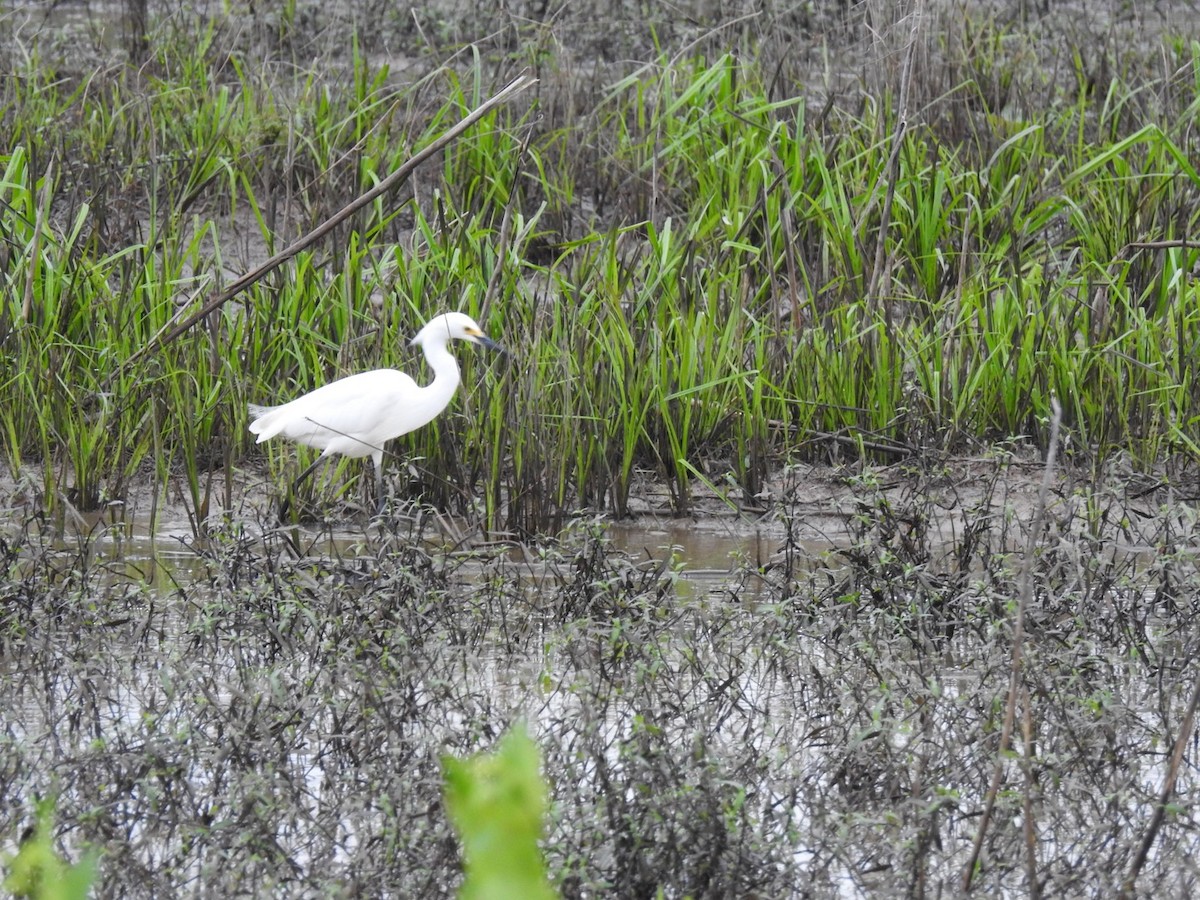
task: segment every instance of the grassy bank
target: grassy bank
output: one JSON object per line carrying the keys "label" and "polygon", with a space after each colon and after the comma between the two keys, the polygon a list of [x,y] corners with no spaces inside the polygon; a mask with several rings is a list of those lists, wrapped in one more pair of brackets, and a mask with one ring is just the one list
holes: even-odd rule
{"label": "grassy bank", "polygon": [[[544,24],[488,44],[400,78],[353,41],[318,66],[284,65],[279,53],[242,48],[228,23],[179,25],[155,35],[147,64],[74,71],[10,50],[0,98],[6,138],[0,158],[0,255],[7,288],[0,306],[0,434],[7,463],[53,509],[64,499],[83,509],[122,497],[135,478],[179,479],[197,518],[233,503],[232,467],[267,464],[280,478],[297,453],[254,449],[246,432],[246,401],[279,402],[342,374],[387,364],[421,373],[404,339],[439,310],[463,307],[516,352],[508,365],[463,354],[466,383],[449,416],[394,448],[416,464],[398,489],[458,509],[481,497],[488,524],[526,534],[557,529],[579,507],[626,513],[635,474],[649,470],[669,486],[674,511],[686,513],[698,483],[749,502],[786,460],[835,453],[842,458],[959,450],[1005,439],[1042,440],[1051,397],[1062,399],[1072,451],[1094,461],[1119,448],[1144,467],[1194,452],[1200,403],[1192,368],[1200,332],[1192,275],[1200,180],[1194,123],[1200,103],[1200,45],[1172,39],[1082,50],[1016,51],[1030,25],[949,14],[893,23],[845,82],[822,82],[787,44],[745,28],[723,28],[629,62],[580,64]],[[488,117],[407,183],[169,345],[124,364],[181,313],[369,188],[523,68],[540,75],[539,86]],[[343,465],[323,485],[358,477],[358,465]]]}

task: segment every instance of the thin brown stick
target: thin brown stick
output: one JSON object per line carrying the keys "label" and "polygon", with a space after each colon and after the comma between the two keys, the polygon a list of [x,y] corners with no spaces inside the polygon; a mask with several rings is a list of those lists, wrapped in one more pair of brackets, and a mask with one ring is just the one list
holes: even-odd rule
{"label": "thin brown stick", "polygon": [[1133,249],[1181,249],[1196,248],[1198,244],[1198,238],[1179,239],[1131,242],[1125,245],[1122,252],[1118,254],[1118,258],[1123,255],[1124,250]]}
{"label": "thin brown stick", "polygon": [[519,182],[522,175],[522,168],[533,132],[529,130],[523,139],[514,170],[506,203],[496,250],[496,261],[480,304],[480,314],[481,320],[485,319],[488,307],[495,297],[505,270],[509,252],[513,219],[514,200]]}
{"label": "thin brown stick", "polygon": [[886,255],[886,237],[889,225],[899,167],[898,159],[907,127],[907,121],[902,117],[897,123],[893,138],[893,148],[886,167],[888,184],[885,192],[870,282],[867,291],[867,295],[874,303],[877,299],[877,293],[882,277]]}
{"label": "thin brown stick", "polygon": [[446,147],[491,110],[537,82],[536,78],[523,75],[515,79],[414,155],[387,177],[315,228],[253,270],[243,275],[221,293],[205,302],[199,310],[172,327],[160,332],[145,345],[129,357],[123,365],[128,365],[150,352],[169,343],[190,329],[198,322],[300,252],[318,241],[359,210],[384,194],[393,190],[403,183],[419,165]]}
{"label": "thin brown stick", "polygon": [[1045,514],[1049,492],[1052,484],[1061,422],[1061,406],[1056,398],[1051,399],[1052,410],[1049,441],[1041,486],[1039,490],[1038,501],[1026,546],[1022,567],[1018,604],[1014,614],[1012,658],[1004,720],[993,768],[992,777],[985,799],[984,807],[970,857],[962,875],[962,889],[965,894],[970,890],[1004,773],[1004,758],[1009,749],[1012,736],[1023,663],[1024,617],[1033,593],[1033,563]]}
{"label": "thin brown stick", "polygon": [[[851,434],[806,430],[803,445],[831,442],[871,451],[900,458],[907,458],[916,454],[917,450],[911,446],[863,439],[861,433]],[[799,430],[793,423],[775,419],[765,421],[767,426],[780,431],[795,432]]]}
{"label": "thin brown stick", "polygon": [[1177,735],[1170,764],[1164,784],[1150,822],[1146,829],[1137,853],[1123,882],[1119,896],[1123,898],[1132,898],[1136,895],[1135,886],[1137,880],[1165,818],[1167,805],[1174,792],[1187,744],[1193,733],[1196,712],[1200,704],[1200,670],[1198,670],[1191,699]]}

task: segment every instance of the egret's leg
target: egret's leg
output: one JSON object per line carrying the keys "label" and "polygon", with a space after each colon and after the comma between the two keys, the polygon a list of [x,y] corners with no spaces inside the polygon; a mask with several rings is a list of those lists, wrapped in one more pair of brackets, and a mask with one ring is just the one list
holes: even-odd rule
{"label": "egret's leg", "polygon": [[279,520],[281,524],[287,524],[287,515],[290,510],[292,496],[303,481],[312,474],[312,473],[323,460],[324,456],[318,456],[316,460],[311,464],[294,479],[289,490],[281,503],[279,513]]}
{"label": "egret's leg", "polygon": [[383,467],[383,455],[382,451],[375,451],[371,456],[375,471],[375,483],[377,501],[376,512],[376,516],[381,516],[384,512],[386,501],[384,490]]}

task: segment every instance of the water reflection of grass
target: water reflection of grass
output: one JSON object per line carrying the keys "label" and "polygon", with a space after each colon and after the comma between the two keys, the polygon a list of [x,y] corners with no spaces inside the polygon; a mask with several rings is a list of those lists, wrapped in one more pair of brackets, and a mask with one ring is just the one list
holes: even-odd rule
{"label": "water reflection of grass", "polygon": [[[955,554],[929,528],[920,477],[906,498],[887,497],[863,483],[856,537],[837,569],[813,570],[787,539],[767,565],[736,572],[720,592],[679,594],[673,565],[633,561],[613,549],[601,530],[584,529],[531,563],[504,552],[464,559],[393,540],[347,557],[296,558],[285,540],[215,533],[196,579],[167,592],[96,576],[85,553],[67,569],[51,554],[28,554],[9,541],[0,596],[6,812],[0,833],[18,833],[17,802],[56,790],[62,847],[100,847],[103,895],[378,892],[407,896],[446,895],[460,876],[455,841],[441,802],[441,756],[486,750],[515,720],[525,719],[543,752],[551,797],[545,857],[564,895],[793,895],[955,889],[993,769],[1011,666],[1010,612],[1016,597],[1023,518],[975,511]],[[1094,504],[1050,507],[1051,527],[1038,538],[1013,769],[998,796],[976,889],[1020,893],[1028,852],[1022,818],[1032,812],[1037,870],[1046,894],[1103,893],[1134,854],[1157,795],[1182,706],[1195,639],[1190,600],[1198,593],[1193,536],[1168,517],[1145,521],[1136,542],[1162,548],[1153,562],[1121,557],[1089,524]],[[1169,815],[1138,884],[1149,891],[1193,880],[1193,824]],[[1177,796],[1197,789],[1185,767]],[[1016,766],[1027,756],[1031,780]]]}

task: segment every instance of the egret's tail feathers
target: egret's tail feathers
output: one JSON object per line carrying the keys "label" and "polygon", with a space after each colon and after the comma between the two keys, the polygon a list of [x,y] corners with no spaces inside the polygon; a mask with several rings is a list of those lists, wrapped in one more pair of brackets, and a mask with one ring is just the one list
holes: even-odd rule
{"label": "egret's tail feathers", "polygon": [[271,414],[277,410],[279,406],[263,406],[249,403],[248,408],[251,419],[249,426],[249,432],[258,435],[257,442],[262,442],[272,436],[278,429],[271,430]]}

